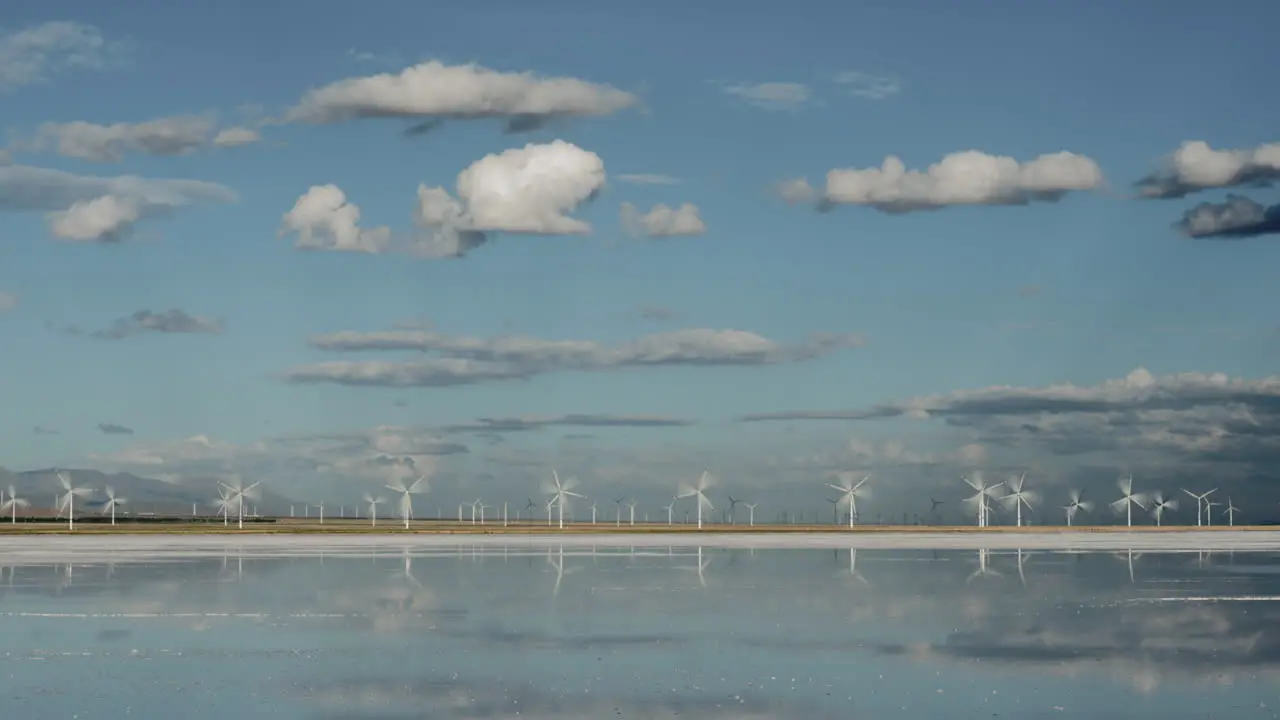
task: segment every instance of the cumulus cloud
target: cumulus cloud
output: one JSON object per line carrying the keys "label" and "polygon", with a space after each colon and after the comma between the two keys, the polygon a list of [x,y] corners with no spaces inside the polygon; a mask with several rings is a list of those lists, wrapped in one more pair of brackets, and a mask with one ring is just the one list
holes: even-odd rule
{"label": "cumulus cloud", "polygon": [[176,308],[161,312],[142,309],[125,318],[118,319],[107,329],[91,333],[91,337],[100,339],[117,340],[144,333],[181,334],[220,334],[226,329],[222,320],[192,315]]}
{"label": "cumulus cloud", "polygon": [[130,435],[134,434],[134,430],[128,427],[114,423],[98,423],[97,427],[100,432],[111,435]]}
{"label": "cumulus cloud", "polygon": [[679,178],[667,175],[659,174],[643,174],[621,174],[616,176],[616,179],[625,183],[643,185],[673,185],[682,184],[683,181]]}
{"label": "cumulus cloud", "polygon": [[301,249],[372,253],[383,252],[390,248],[391,231],[388,227],[360,228],[360,207],[347,201],[345,193],[334,184],[312,186],[298,199],[292,209],[283,216],[278,235],[298,234],[294,247]]}
{"label": "cumulus cloud", "polygon": [[212,142],[215,146],[225,148],[245,146],[261,142],[262,137],[259,131],[252,128],[240,126],[234,126],[220,130],[214,137]]}
{"label": "cumulus cloud", "polygon": [[1127,463],[1170,466],[1170,472],[1202,471],[1210,464],[1221,478],[1269,476],[1280,457],[1280,376],[1256,379],[1232,378],[1220,373],[1182,373],[1157,377],[1140,367],[1124,377],[1085,387],[1067,383],[1038,388],[1001,386],[914,398],[864,409],[844,411],[797,411],[748,415],[739,419],[747,422],[808,420],[939,419],[949,426],[969,432],[987,444],[1070,458],[1096,453],[1112,453]]}
{"label": "cumulus cloud", "polygon": [[[1103,184],[1103,174],[1093,159],[1065,151],[1044,155],[1022,163],[1011,157],[990,155],[976,150],[951,153],[924,171],[908,170],[897,156],[888,156],[879,168],[855,169],[833,169],[827,173],[825,188],[818,201],[820,209],[829,209],[837,205],[864,205],[892,214],[931,210],[960,205],[1024,205],[1034,202],[1055,202],[1070,192],[1096,189]],[[782,196],[794,203],[818,195],[805,179],[793,179],[778,186]]]}
{"label": "cumulus cloud", "polygon": [[17,308],[20,302],[20,297],[17,293],[4,291],[0,291],[0,313],[8,312]]}
{"label": "cumulus cloud", "polygon": [[890,76],[881,76],[855,71],[848,71],[837,74],[833,81],[842,86],[846,92],[857,97],[872,100],[880,100],[899,94],[902,89],[902,83],[898,78]]}
{"label": "cumulus cloud", "polygon": [[286,120],[316,123],[333,123],[362,118],[385,117],[440,119],[470,119],[499,118],[511,132],[535,129],[556,118],[610,115],[639,103],[636,95],[608,86],[570,77],[541,77],[529,72],[501,72],[474,64],[446,65],[438,61],[430,61],[406,68],[400,72],[345,79],[309,91],[286,115]]}
{"label": "cumulus cloud", "polygon": [[234,202],[237,197],[230,189],[218,184],[192,180],[164,179],[148,179],[135,176],[102,177],[77,175],[57,170],[18,165],[0,166],[0,211],[42,211],[47,213],[52,233],[55,237],[74,240],[118,241],[129,234],[136,222],[193,204]]}
{"label": "cumulus cloud", "polygon": [[1269,186],[1280,178],[1280,143],[1265,144],[1249,149],[1216,150],[1203,141],[1186,141],[1164,161],[1162,168],[1138,181],[1136,185],[1140,195],[1145,198],[1181,198],[1191,193],[1208,189],[1247,186]]}
{"label": "cumulus cloud", "polygon": [[754,84],[737,84],[726,86],[722,89],[728,94],[738,98],[756,107],[773,110],[794,110],[811,101],[811,92],[809,87],[801,83],[791,82],[766,82]]}
{"label": "cumulus cloud", "polygon": [[1267,234],[1280,233],[1280,205],[1266,207],[1246,197],[1230,194],[1223,203],[1201,203],[1186,211],[1175,227],[1191,238],[1244,238]]}
{"label": "cumulus cloud", "polygon": [[71,22],[48,22],[43,24],[0,35],[0,92],[49,81],[53,75],[72,69],[100,70],[110,66],[119,60],[125,51],[125,46],[118,42],[110,41],[94,26]]}
{"label": "cumulus cloud", "polygon": [[313,337],[310,344],[319,349],[334,351],[412,350],[436,355],[425,360],[404,362],[380,361],[331,361],[296,367],[284,372],[284,380],[296,383],[332,383],[357,386],[436,387],[525,378],[558,371],[587,371],[660,366],[760,366],[802,361],[861,344],[858,336],[825,334],[795,345],[785,345],[750,332],[738,330],[688,329],[645,336],[612,347],[588,340],[551,340],[514,336],[483,338],[452,336],[422,331],[344,332]]}
{"label": "cumulus cloud", "polygon": [[705,225],[700,217],[698,208],[691,203],[685,202],[676,209],[660,203],[646,213],[640,213],[632,203],[623,203],[621,207],[621,221],[624,228],[633,236],[664,237],[699,235],[706,231]]}
{"label": "cumulus cloud", "polygon": [[593,198],[605,186],[604,164],[598,155],[561,140],[546,144],[532,144],[489,155],[471,165],[457,176],[456,197],[443,187],[419,185],[413,217],[415,230],[397,244],[389,227],[360,228],[360,207],[348,202],[344,193],[334,185],[314,186],[298,200],[293,209],[285,215],[279,235],[298,234],[295,247],[377,253],[397,250],[423,257],[459,257],[486,242],[489,232],[502,232],[518,234],[577,234],[589,232],[591,226],[569,214]]}

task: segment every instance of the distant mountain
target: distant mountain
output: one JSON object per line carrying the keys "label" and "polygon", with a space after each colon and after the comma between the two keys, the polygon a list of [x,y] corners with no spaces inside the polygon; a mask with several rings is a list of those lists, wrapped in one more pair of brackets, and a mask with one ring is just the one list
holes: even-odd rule
{"label": "distant mountain", "polygon": [[[172,483],[125,473],[108,474],[97,470],[60,468],[61,472],[71,480],[73,486],[91,488],[95,493],[84,500],[86,510],[106,501],[105,487],[112,486],[117,497],[128,500],[120,509],[128,512],[189,515],[194,502],[200,514],[213,513],[211,502],[218,498],[217,481],[213,479],[180,483]],[[41,469],[8,474],[0,469],[0,485],[7,493],[7,487],[12,481],[19,496],[31,502],[33,512],[55,507],[56,496],[62,493],[62,487],[53,469]],[[246,503],[246,513],[252,503],[263,515],[286,515],[293,501],[264,488],[258,500]]]}

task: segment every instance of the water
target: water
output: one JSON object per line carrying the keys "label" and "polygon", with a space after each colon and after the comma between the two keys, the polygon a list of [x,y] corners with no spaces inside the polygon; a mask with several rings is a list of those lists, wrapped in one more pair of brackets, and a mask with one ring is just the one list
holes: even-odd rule
{"label": "water", "polygon": [[122,552],[32,552],[30,542],[0,550],[0,683],[4,717],[553,718],[1274,718],[1280,703],[1280,553],[1269,551],[1077,551],[727,548],[544,546],[545,539],[505,547],[493,537],[484,544],[368,548],[336,555],[271,553],[250,542],[163,555]]}

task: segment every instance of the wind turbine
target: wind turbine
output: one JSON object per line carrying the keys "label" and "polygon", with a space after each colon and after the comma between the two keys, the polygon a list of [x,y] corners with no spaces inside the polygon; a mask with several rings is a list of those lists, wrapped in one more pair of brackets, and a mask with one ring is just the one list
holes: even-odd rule
{"label": "wind turbine", "polygon": [[990,498],[993,491],[1006,483],[1002,482],[987,486],[981,471],[975,471],[972,477],[961,476],[963,481],[976,491],[976,495],[966,498],[965,502],[976,502],[978,506],[978,527],[985,527],[989,526]]}
{"label": "wind turbine", "polygon": [[[522,512],[527,512],[529,516],[529,520],[532,521],[532,515],[531,510],[537,507],[536,503],[533,502],[531,498],[527,498],[527,505],[520,511]],[[517,512],[517,520],[521,519],[520,518],[520,512]]]}
{"label": "wind turbine", "polygon": [[729,524],[732,525],[736,524],[736,505],[740,504],[741,500],[735,499],[732,495],[726,494],[729,501]]}
{"label": "wind turbine", "polygon": [[632,500],[625,503],[629,509],[629,524],[634,526],[635,522],[635,509],[637,505],[636,501]]}
{"label": "wind turbine", "polygon": [[558,521],[560,530],[564,528],[564,510],[568,498],[572,497],[585,499],[584,495],[572,491],[578,484],[576,477],[571,477],[562,482],[559,477],[557,472],[553,469],[552,482],[544,484],[544,491],[552,495],[552,499],[558,508]]}
{"label": "wind turbine", "polygon": [[[8,496],[0,506],[0,511],[9,510],[11,514],[11,524],[16,524],[16,512],[19,507],[24,508],[28,507],[30,503],[25,499],[17,497],[14,485],[10,485],[8,489]],[[12,567],[9,574],[12,579]]]}
{"label": "wind turbine", "polygon": [[228,503],[235,503],[237,506],[238,520],[238,529],[243,529],[243,524],[244,499],[247,497],[253,499],[256,495],[256,488],[260,485],[260,481],[255,482],[248,486],[243,486],[241,479],[237,475],[234,479],[232,484],[219,481],[219,485],[226,489]]}
{"label": "wind turbine", "polygon": [[1202,507],[1212,493],[1216,492],[1217,488],[1211,490],[1200,495],[1197,495],[1189,490],[1183,488],[1183,492],[1196,500],[1197,506],[1197,527],[1203,526],[1203,519],[1204,511]]}
{"label": "wind turbine", "polygon": [[411,495],[429,491],[428,487],[424,484],[426,479],[424,474],[411,484],[406,486],[403,481],[398,481],[394,484],[386,484],[385,487],[400,494],[400,498],[398,502],[400,513],[404,520],[404,528],[408,531],[413,513]]}
{"label": "wind turbine", "polygon": [[1234,527],[1234,520],[1235,514],[1241,510],[1234,505],[1231,498],[1229,496],[1227,506],[1224,511],[1224,515],[1228,518],[1229,526]]}
{"label": "wind turbine", "polygon": [[1007,505],[1011,503],[1016,511],[1016,523],[1017,527],[1022,527],[1022,507],[1026,507],[1028,511],[1032,510],[1032,503],[1038,500],[1038,494],[1024,488],[1026,473],[1022,474],[1008,481],[1010,494],[1002,497],[1001,501]]}
{"label": "wind turbine", "polygon": [[592,525],[595,525],[597,521],[598,502],[594,500],[590,506],[591,514],[591,521]]}
{"label": "wind turbine", "polygon": [[1166,499],[1162,492],[1157,491],[1153,496],[1152,513],[1158,527],[1162,525],[1162,516],[1165,511],[1176,511],[1178,507],[1176,499],[1170,498]]}
{"label": "wind turbine", "polygon": [[371,515],[371,526],[376,528],[377,514],[377,505],[383,502],[383,499],[379,497],[374,497],[367,493],[362,497],[368,507]]}
{"label": "wind turbine", "polygon": [[1080,511],[1090,512],[1094,505],[1089,501],[1081,501],[1081,494],[1079,490],[1072,490],[1070,493],[1070,503],[1064,507],[1066,514],[1067,525],[1072,527],[1074,516]]}
{"label": "wind turbine", "polygon": [[849,506],[849,527],[853,529],[858,511],[856,502],[858,497],[863,497],[867,496],[867,491],[861,489],[869,480],[869,476],[865,476],[855,484],[851,473],[840,473],[840,484],[827,483],[827,486],[842,493],[836,502],[836,507]]}
{"label": "wind turbine", "polygon": [[59,496],[57,507],[59,514],[65,507],[68,512],[69,529],[74,530],[74,499],[76,496],[85,497],[92,494],[92,489],[84,487],[73,487],[69,479],[59,471],[56,474],[64,490],[63,494]]}
{"label": "wind turbine", "polygon": [[222,514],[224,521],[224,528],[229,523],[229,513],[232,501],[231,496],[220,482],[217,487],[220,499],[209,502],[210,505],[216,508],[215,517],[218,513]]}
{"label": "wind turbine", "polygon": [[110,512],[111,516],[111,523],[114,527],[116,523],[116,506],[123,504],[127,504],[127,500],[116,496],[114,488],[110,486],[106,486],[105,493],[108,499],[104,504],[102,510],[103,514]]}
{"label": "wind turbine", "polygon": [[324,524],[325,512],[324,514],[325,504],[322,500],[321,502],[315,505],[319,511],[319,524]]}
{"label": "wind turbine", "polygon": [[1221,506],[1221,503],[1217,503],[1206,499],[1205,506],[1206,527],[1212,527],[1212,515],[1211,513],[1212,507]]}
{"label": "wind turbine", "polygon": [[703,529],[703,507],[714,511],[714,507],[705,494],[715,483],[715,479],[709,472],[704,470],[696,485],[681,484],[676,498],[694,498],[697,512],[697,529]]}
{"label": "wind turbine", "polygon": [[673,525],[673,515],[674,507],[676,503],[676,499],[673,498],[670,504],[664,507],[667,513],[667,522],[668,526]]}
{"label": "wind turbine", "polygon": [[946,503],[943,501],[935,500],[931,494],[929,498],[931,505],[930,511],[929,512],[931,516],[934,516],[938,507]]}
{"label": "wind turbine", "polygon": [[756,503],[743,503],[744,507],[748,508],[749,512],[749,526],[754,527],[754,509],[758,506],[758,502]]}
{"label": "wind turbine", "polygon": [[1117,482],[1117,487],[1122,493],[1122,497],[1110,505],[1116,512],[1125,511],[1126,515],[1127,526],[1132,527],[1132,507],[1136,505],[1143,510],[1147,510],[1145,503],[1146,497],[1142,494],[1133,492],[1133,476],[1121,477]]}
{"label": "wind turbine", "polygon": [[615,506],[615,526],[620,526],[621,514],[621,509],[622,505],[625,501],[625,498],[614,498]]}

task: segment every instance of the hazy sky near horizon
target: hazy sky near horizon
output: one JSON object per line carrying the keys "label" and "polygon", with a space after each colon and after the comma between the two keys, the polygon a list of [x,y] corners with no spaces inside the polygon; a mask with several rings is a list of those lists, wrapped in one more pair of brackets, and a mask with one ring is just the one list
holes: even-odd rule
{"label": "hazy sky near horizon", "polygon": [[728,15],[710,6],[601,6],[582,3],[381,3],[357,13],[336,4],[140,3],[15,2],[0,17],[0,347],[0,464],[16,470],[54,465],[128,471],[163,480],[245,473],[291,494],[349,494],[402,475],[429,474],[447,499],[496,492],[523,497],[555,466],[596,494],[663,498],[704,468],[761,494],[824,481],[836,470],[872,471],[886,499],[896,485],[954,486],[960,471],[1029,469],[1046,483],[1113,480],[1117,473],[1214,481],[1263,493],[1280,457],[1277,291],[1280,281],[1280,145],[1266,68],[1280,64],[1274,3],[1243,1],[1232,12],[1168,3],[899,3],[857,6],[747,3]]}

